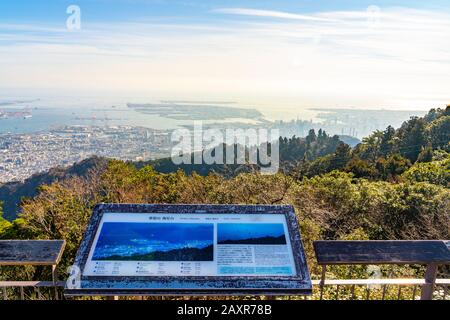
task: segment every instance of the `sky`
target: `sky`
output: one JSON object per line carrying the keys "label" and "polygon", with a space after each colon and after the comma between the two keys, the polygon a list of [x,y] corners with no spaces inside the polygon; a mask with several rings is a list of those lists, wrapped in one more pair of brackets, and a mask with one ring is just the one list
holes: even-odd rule
{"label": "sky", "polygon": [[[152,99],[223,100],[274,108],[283,105],[298,107],[351,107],[410,109],[425,109],[444,106],[450,102],[450,4],[449,0],[416,1],[316,0],[91,0],[70,1],[58,0],[5,0],[0,2],[0,96],[11,97],[57,95],[63,96],[138,97]],[[67,28],[67,20],[75,17],[67,10],[72,4],[80,8],[80,28]]]}
{"label": "sky", "polygon": [[128,245],[134,241],[147,241],[151,243],[152,241],[163,242],[170,244],[183,243],[197,241],[209,241],[211,244],[213,240],[213,224],[201,224],[179,223],[132,223],[108,222],[103,224],[100,236],[99,235],[98,245],[119,245],[121,244]]}
{"label": "sky", "polygon": [[240,240],[254,238],[264,237],[269,236],[278,237],[284,234],[284,228],[283,224],[268,224],[264,223],[254,224],[248,224],[242,223],[238,224],[228,223],[218,223],[218,242],[222,241],[231,240]]}

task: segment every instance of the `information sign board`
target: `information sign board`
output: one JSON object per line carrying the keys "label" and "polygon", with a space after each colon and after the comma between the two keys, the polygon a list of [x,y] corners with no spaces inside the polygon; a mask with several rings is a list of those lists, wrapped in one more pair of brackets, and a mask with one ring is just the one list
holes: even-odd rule
{"label": "information sign board", "polygon": [[274,294],[311,293],[311,284],[294,211],[291,206],[198,205],[139,205],[103,204],[96,207],[76,258],[74,267],[66,287],[66,295],[150,295],[173,294],[177,295],[196,294]]}

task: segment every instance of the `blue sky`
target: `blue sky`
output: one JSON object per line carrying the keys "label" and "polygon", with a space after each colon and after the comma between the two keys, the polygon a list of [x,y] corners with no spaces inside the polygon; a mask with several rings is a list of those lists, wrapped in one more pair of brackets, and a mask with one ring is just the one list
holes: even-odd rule
{"label": "blue sky", "polygon": [[[346,107],[350,106],[408,108],[426,109],[441,106],[449,102],[450,64],[450,2],[446,0],[418,1],[386,1],[344,0],[340,1],[292,0],[88,0],[73,1],[55,0],[42,1],[6,0],[0,2],[0,95],[59,95],[135,96],[164,99],[215,99],[234,100],[243,104],[271,108],[281,104],[298,108],[324,106]],[[81,30],[70,31],[66,29],[67,6],[77,4],[81,10]]]}
{"label": "blue sky", "polygon": [[305,0],[211,0],[89,0],[67,1],[63,0],[6,0],[0,2],[0,19],[4,22],[36,22],[57,23],[65,19],[65,9],[72,4],[79,5],[83,10],[83,15],[87,22],[115,22],[135,20],[145,20],[151,18],[160,19],[164,17],[170,18],[174,17],[186,19],[213,21],[215,16],[210,12],[216,8],[233,7],[240,7],[270,10],[279,10],[300,13],[310,13],[320,11],[351,10],[363,10],[371,5],[386,7],[398,6],[422,9],[449,10],[450,4],[448,0],[421,1],[417,0],[399,1],[385,0],[381,1],[373,0],[345,0],[339,1]]}
{"label": "blue sky", "polygon": [[115,255],[122,255],[145,254],[155,251],[167,251],[189,247],[190,248],[203,248],[213,244],[214,232],[214,224],[176,223],[135,223],[107,222],[102,225],[101,232],[96,245],[93,258],[94,260]]}
{"label": "blue sky", "polygon": [[109,245],[128,245],[133,243],[133,241],[150,241],[166,242],[172,244],[183,243],[197,241],[208,241],[212,243],[213,239],[213,224],[164,223],[130,223],[108,222],[103,224],[102,230],[98,242],[98,246]]}

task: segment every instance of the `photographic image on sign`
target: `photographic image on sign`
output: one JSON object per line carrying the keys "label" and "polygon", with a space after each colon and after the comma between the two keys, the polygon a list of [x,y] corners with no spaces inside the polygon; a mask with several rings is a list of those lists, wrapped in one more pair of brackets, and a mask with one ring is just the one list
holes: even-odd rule
{"label": "photographic image on sign", "polygon": [[101,293],[138,294],[190,294],[195,292],[201,294],[250,294],[259,291],[265,294],[276,293],[311,292],[311,286],[301,245],[298,227],[295,218],[295,212],[291,206],[192,205],[150,205],[128,204],[100,204],[95,209],[75,262],[81,273],[79,288],[67,288],[69,294],[77,295],[82,292],[94,295]]}
{"label": "photographic image on sign", "polygon": [[256,277],[273,276],[295,276],[296,270],[290,236],[284,215],[270,214],[259,215],[251,214],[232,214],[202,213],[198,214],[154,213],[105,213],[101,220],[91,247],[83,273],[87,276],[231,276],[252,276]]}
{"label": "photographic image on sign", "polygon": [[218,244],[221,245],[236,244],[259,245],[286,245],[287,243],[283,224],[261,223],[218,223]]}
{"label": "photographic image on sign", "polygon": [[147,223],[125,222],[105,222],[102,227],[95,249],[92,260],[95,261],[213,261],[214,257],[214,225],[206,223]]}

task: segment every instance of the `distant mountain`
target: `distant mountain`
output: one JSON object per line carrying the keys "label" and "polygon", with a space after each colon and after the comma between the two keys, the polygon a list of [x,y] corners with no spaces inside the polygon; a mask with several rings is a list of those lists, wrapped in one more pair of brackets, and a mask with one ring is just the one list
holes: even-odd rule
{"label": "distant mountain", "polygon": [[111,255],[113,256],[99,258],[98,260],[111,261],[178,261],[213,261],[214,257],[213,249],[213,245],[202,248],[189,248],[175,249],[168,251],[156,251],[145,254],[136,254],[127,256],[121,255]]}
{"label": "distant mountain", "polygon": [[340,135],[338,136],[341,141],[353,148],[354,147],[360,143],[362,141],[355,137],[346,135]]}
{"label": "distant mountain", "polygon": [[285,245],[286,243],[286,239],[284,235],[282,235],[277,237],[269,236],[254,238],[243,239],[237,240],[227,240],[219,241],[218,244],[241,244],[262,245]]}

